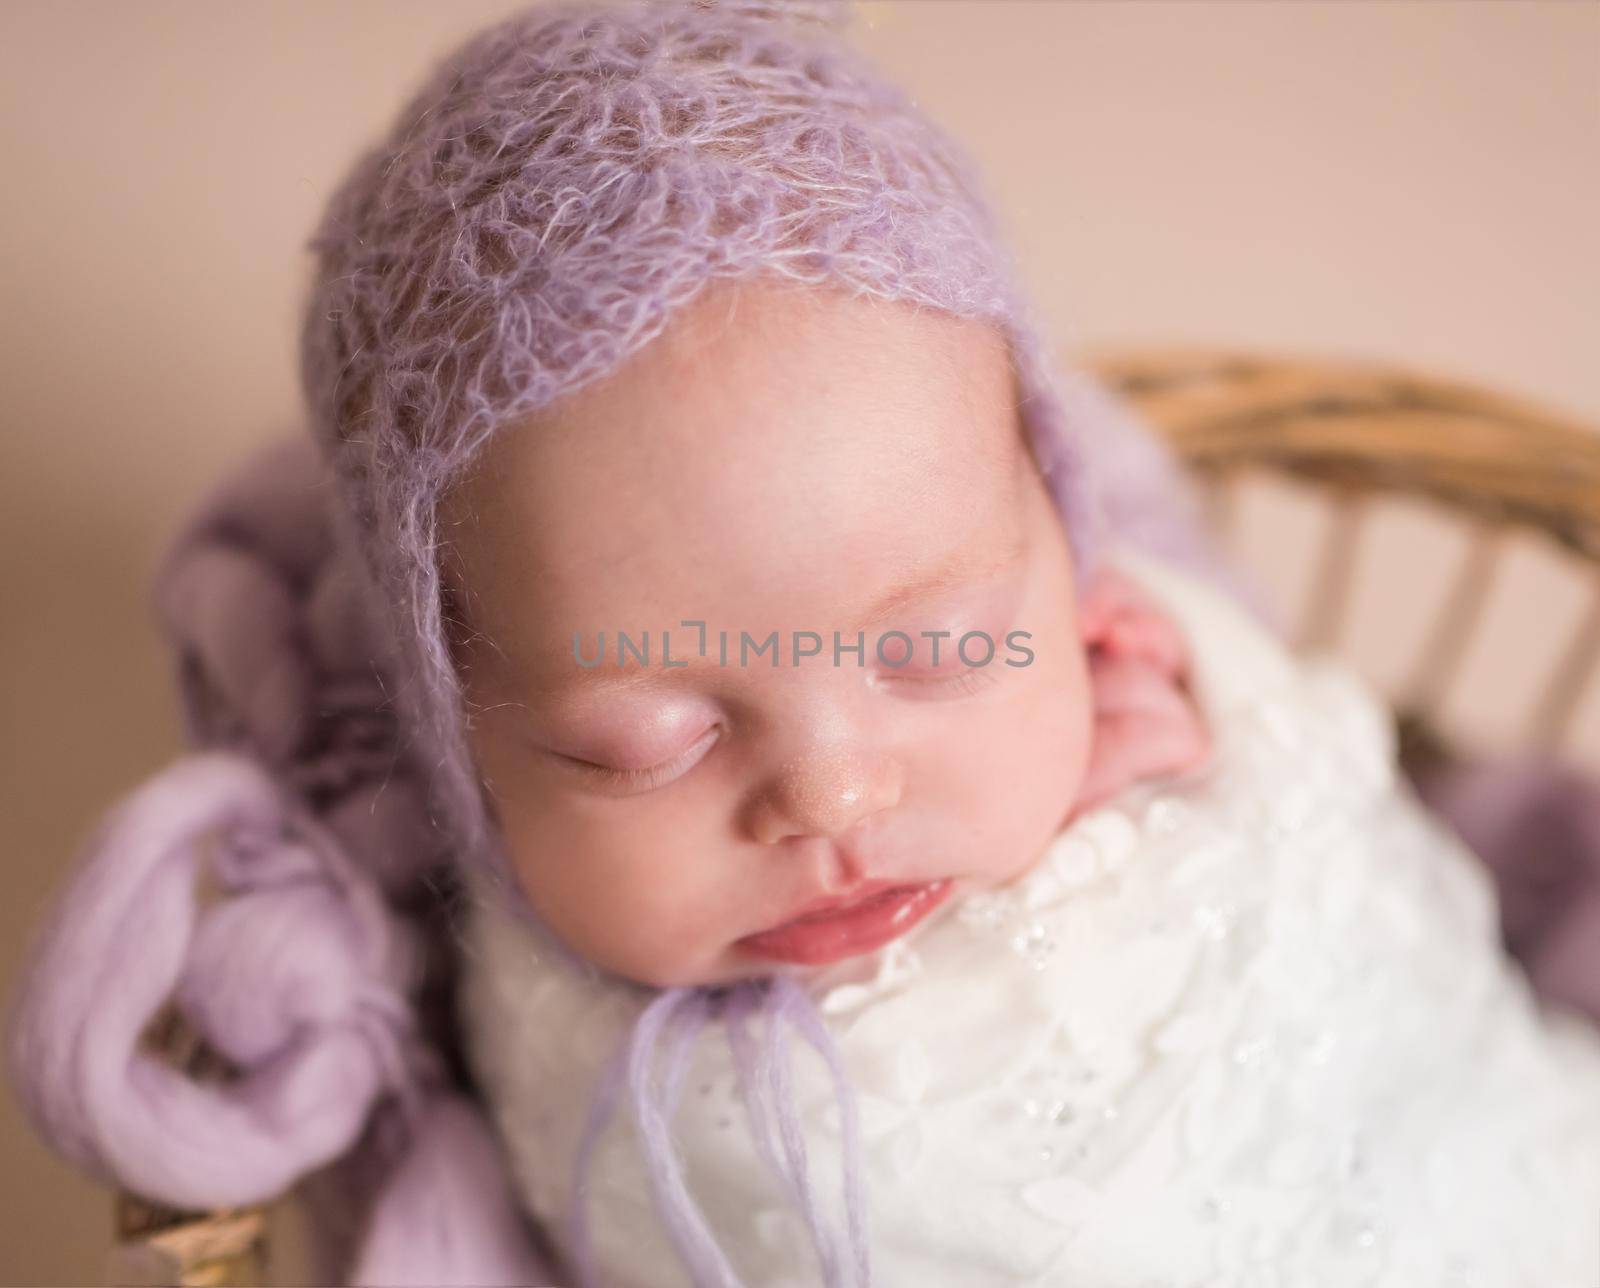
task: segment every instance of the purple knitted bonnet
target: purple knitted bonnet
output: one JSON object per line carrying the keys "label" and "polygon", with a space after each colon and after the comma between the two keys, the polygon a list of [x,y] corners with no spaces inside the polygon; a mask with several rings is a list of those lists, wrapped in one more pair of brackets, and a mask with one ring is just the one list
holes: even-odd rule
{"label": "purple knitted bonnet", "polygon": [[[1009,338],[1027,433],[1065,521],[1080,565],[1093,558],[1106,522],[1160,539],[1182,527],[1181,500],[1160,451],[1084,378],[1070,387],[1077,418],[1051,372],[968,160],[907,98],[829,31],[849,18],[848,0],[662,0],[656,3],[538,5],[480,33],[444,59],[380,145],[365,153],[333,197],[312,243],[318,264],[303,331],[303,380],[316,434],[338,474],[350,523],[398,646],[395,702],[434,773],[439,805],[462,853],[480,854],[492,840],[463,740],[461,695],[442,629],[435,510],[441,494],[499,428],[612,371],[668,325],[675,310],[716,279],[769,274],[996,322]],[[1096,487],[1080,442],[1095,436],[1097,472],[1127,495]]]}

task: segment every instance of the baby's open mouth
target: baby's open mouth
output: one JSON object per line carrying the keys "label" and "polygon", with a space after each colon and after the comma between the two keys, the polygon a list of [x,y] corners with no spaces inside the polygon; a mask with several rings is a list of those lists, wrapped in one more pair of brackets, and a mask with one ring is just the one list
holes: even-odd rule
{"label": "baby's open mouth", "polygon": [[818,909],[737,941],[737,946],[754,955],[791,963],[818,965],[873,951],[910,930],[945,899],[953,884],[948,877],[929,882],[894,886],[871,892],[852,902]]}

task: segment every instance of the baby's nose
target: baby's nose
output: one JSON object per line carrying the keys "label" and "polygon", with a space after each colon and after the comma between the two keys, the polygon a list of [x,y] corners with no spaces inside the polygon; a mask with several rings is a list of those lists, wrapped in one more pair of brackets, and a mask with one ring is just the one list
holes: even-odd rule
{"label": "baby's nose", "polygon": [[773,844],[791,837],[839,837],[864,818],[897,804],[901,787],[898,766],[888,758],[869,756],[855,749],[839,747],[820,750],[783,764],[755,799],[750,826],[751,835],[764,844]]}

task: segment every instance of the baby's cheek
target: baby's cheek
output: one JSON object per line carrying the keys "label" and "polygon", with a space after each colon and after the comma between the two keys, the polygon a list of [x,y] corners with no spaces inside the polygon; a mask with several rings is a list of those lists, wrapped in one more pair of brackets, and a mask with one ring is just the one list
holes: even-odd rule
{"label": "baby's cheek", "polygon": [[1041,668],[1025,685],[1019,681],[1015,697],[986,714],[984,734],[962,741],[968,749],[963,773],[969,789],[964,795],[972,830],[985,841],[971,852],[973,874],[986,881],[1004,882],[1030,867],[1066,820],[1088,763],[1091,723],[1086,694],[1071,664]]}
{"label": "baby's cheek", "polygon": [[1034,841],[1042,847],[1066,824],[1092,760],[1094,721],[1091,701],[1086,688],[1074,676],[1039,696],[1037,709],[1022,722],[1024,742],[1019,749],[1018,780],[1021,793],[1029,808],[1028,820]]}
{"label": "baby's cheek", "polygon": [[640,982],[661,986],[681,982],[706,951],[716,883],[700,857],[710,851],[691,836],[619,820],[601,828],[591,822],[553,821],[548,813],[528,817],[521,828],[507,829],[513,867],[531,905],[550,930],[577,953],[600,966]]}

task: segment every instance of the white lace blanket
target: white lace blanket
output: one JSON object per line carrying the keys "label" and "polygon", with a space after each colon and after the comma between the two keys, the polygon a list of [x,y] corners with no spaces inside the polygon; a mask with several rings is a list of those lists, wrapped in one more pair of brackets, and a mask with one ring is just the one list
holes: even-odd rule
{"label": "white lace blanket", "polygon": [[[893,1288],[1058,1284],[1063,1288],[1509,1285],[1600,1286],[1600,1038],[1574,1019],[1538,1013],[1523,981],[1499,950],[1491,885],[1477,864],[1396,785],[1389,717],[1357,679],[1332,664],[1301,665],[1217,594],[1168,569],[1130,557],[1122,562],[1181,619],[1196,655],[1197,693],[1213,724],[1218,753],[1206,772],[1130,791],[1064,829],[1036,869],[1010,889],[952,905],[875,957],[813,980],[861,1101],[875,1282]],[[559,1229],[577,1141],[600,1068],[643,1004],[637,992],[559,976],[537,963],[527,934],[487,904],[475,912],[463,997],[474,1055],[531,1211]],[[692,1190],[747,1284],[785,1288],[817,1283],[809,1238],[748,1138],[726,1041],[714,1025],[701,1033],[674,1128]],[[602,1139],[589,1210],[604,1281],[657,1288],[686,1281],[657,1222],[627,1114]],[[796,1042],[795,1073],[812,1173],[838,1212],[839,1129],[832,1088],[819,1058]]]}

